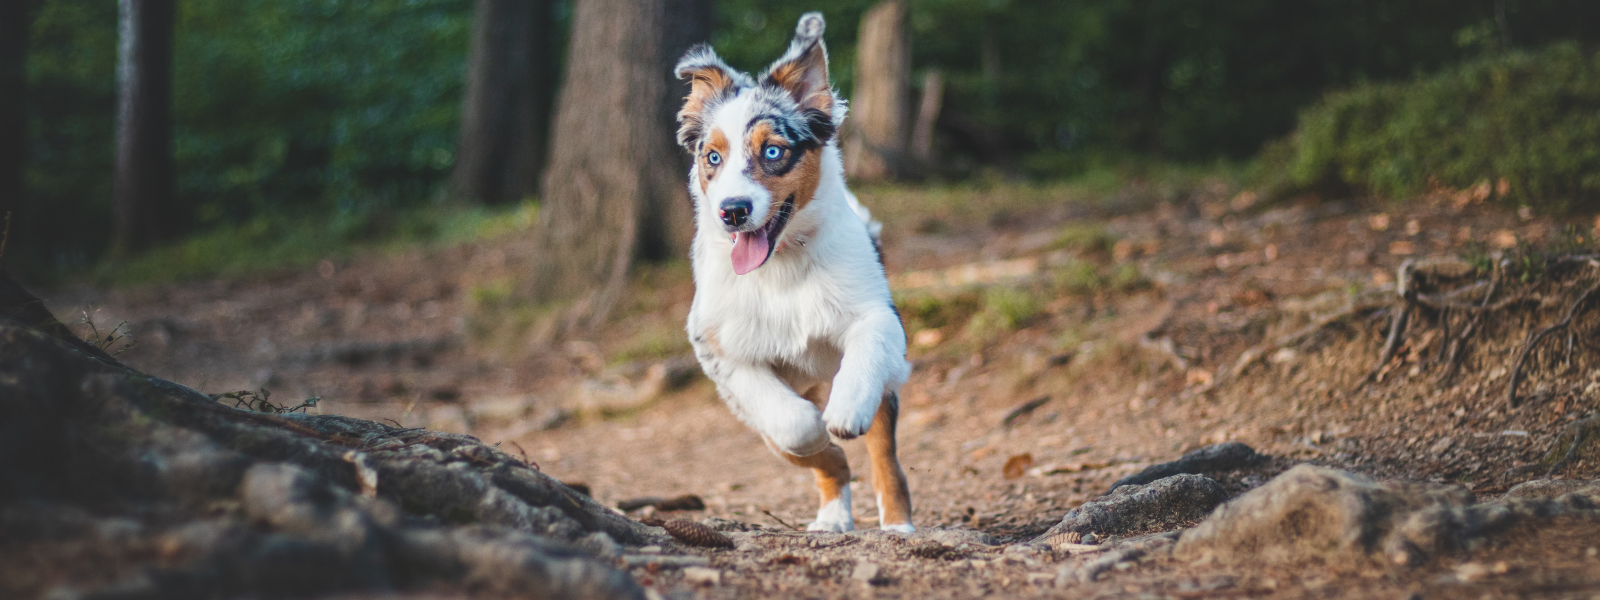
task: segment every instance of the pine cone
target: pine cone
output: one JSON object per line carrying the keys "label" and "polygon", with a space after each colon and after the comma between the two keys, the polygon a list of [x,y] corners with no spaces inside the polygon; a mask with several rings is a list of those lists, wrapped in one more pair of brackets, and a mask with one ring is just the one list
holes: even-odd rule
{"label": "pine cone", "polygon": [[734,544],[731,538],[707,526],[697,522],[681,519],[672,519],[663,523],[662,527],[674,538],[688,545],[717,548],[733,548]]}
{"label": "pine cone", "polygon": [[1082,541],[1082,534],[1074,531],[1065,531],[1050,536],[1043,541],[1053,546],[1065,544],[1080,544]]}

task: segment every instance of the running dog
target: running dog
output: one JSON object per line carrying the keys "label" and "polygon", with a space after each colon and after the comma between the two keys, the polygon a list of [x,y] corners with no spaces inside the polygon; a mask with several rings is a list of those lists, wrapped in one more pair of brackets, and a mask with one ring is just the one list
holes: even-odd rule
{"label": "running dog", "polygon": [[905,334],[891,297],[878,246],[879,225],[847,188],[836,135],[847,108],[831,87],[821,14],[802,15],[788,51],[756,78],[728,67],[706,44],[690,49],[675,68],[676,76],[693,84],[679,115],[678,142],[695,157],[689,184],[697,216],[691,255],[696,291],[686,327],[698,360],[734,414],[760,434],[773,452],[793,464],[814,470],[822,505],[808,530],[841,532],[854,529],[846,454],[829,436],[845,440],[865,436],[883,530],[914,532],[907,481],[898,462],[895,435],[899,388],[909,376]]}

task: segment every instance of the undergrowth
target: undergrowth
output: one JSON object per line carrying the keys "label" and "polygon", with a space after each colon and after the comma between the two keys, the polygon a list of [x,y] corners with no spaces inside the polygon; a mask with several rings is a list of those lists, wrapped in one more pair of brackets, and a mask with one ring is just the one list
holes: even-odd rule
{"label": "undergrowth", "polygon": [[1502,202],[1554,211],[1577,209],[1600,198],[1600,54],[1567,42],[1535,51],[1514,51],[1475,60],[1407,82],[1366,85],[1330,94],[1301,114],[1296,132],[1286,141],[1267,148],[1260,163],[1261,175],[1269,186],[1285,189],[1345,187],[1400,199],[1438,190],[1482,187]]}
{"label": "undergrowth", "polygon": [[107,259],[82,276],[98,285],[127,285],[239,276],[281,269],[305,267],[324,259],[343,259],[364,251],[392,251],[419,245],[445,244],[497,236],[530,226],[538,211],[534,203],[502,208],[464,207],[432,207],[395,212],[309,217],[266,216],[240,224],[208,230],[171,245],[154,249],[131,257]]}

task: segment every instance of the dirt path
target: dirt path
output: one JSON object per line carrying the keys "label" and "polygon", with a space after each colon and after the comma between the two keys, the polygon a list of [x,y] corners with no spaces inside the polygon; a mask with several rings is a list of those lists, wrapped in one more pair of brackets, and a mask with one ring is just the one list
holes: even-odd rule
{"label": "dirt path", "polygon": [[[1564,224],[1440,196],[1411,206],[1312,203],[1260,208],[1221,185],[1119,215],[1067,196],[1008,201],[988,195],[962,205],[887,191],[864,198],[889,225],[887,261],[912,328],[915,374],[904,390],[900,440],[920,527],[993,543],[1027,540],[1130,473],[1208,444],[1239,440],[1274,458],[1256,469],[1215,475],[1233,496],[1256,487],[1295,463],[1308,462],[1388,478],[1461,484],[1487,499],[1543,472],[1542,462],[1567,426],[1598,408],[1600,363],[1591,353],[1535,384],[1537,400],[1513,409],[1500,402],[1508,354],[1540,315],[1498,322],[1444,384],[1427,352],[1437,345],[1422,326],[1376,383],[1361,385],[1381,347],[1387,313],[1373,310],[1270,352],[1232,379],[1239,356],[1363,298],[1391,298],[1395,269],[1408,258],[1557,242]],[[682,363],[681,323],[692,291],[681,266],[643,272],[620,321],[586,340],[540,346],[540,315],[500,300],[528,251],[513,239],[376,257],[250,281],[200,283],[121,291],[63,290],[50,296],[63,321],[88,307],[101,330],[126,320],[138,345],[120,356],[134,367],[210,392],[267,387],[279,398],[322,397],[316,410],[476,435],[535,462],[558,480],[584,484],[605,505],[645,496],[698,495],[707,509],[676,516],[728,519],[777,531],[808,521],[816,502],[809,474],[781,463],[720,405],[710,385]],[[673,597],[841,597],[1147,597],[1459,597],[1588,597],[1600,589],[1600,560],[1584,554],[1600,529],[1586,522],[1527,530],[1503,544],[1419,569],[1329,566],[1309,570],[1156,562],[1085,582],[1057,577],[1065,566],[1094,560],[1096,553],[1024,555],[977,543],[927,546],[927,538],[768,535],[709,560],[718,577],[640,565],[634,576]],[[875,526],[876,510],[865,474],[853,482],[857,526]],[[1447,580],[1459,565],[1503,562],[1507,569],[1462,584]],[[1583,479],[1600,477],[1600,461],[1586,453],[1557,475]],[[949,284],[963,278],[1009,291],[1011,297]],[[863,449],[847,442],[853,468],[865,473]],[[1049,398],[1006,423],[1019,405]]]}

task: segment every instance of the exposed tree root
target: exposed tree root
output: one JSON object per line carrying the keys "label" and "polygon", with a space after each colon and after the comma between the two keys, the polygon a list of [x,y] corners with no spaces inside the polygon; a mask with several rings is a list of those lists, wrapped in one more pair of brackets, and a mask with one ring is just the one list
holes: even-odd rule
{"label": "exposed tree root", "polygon": [[1555,324],[1537,331],[1530,335],[1519,351],[1513,363],[1507,388],[1507,404],[1514,408],[1518,405],[1517,391],[1525,376],[1524,370],[1530,357],[1539,344],[1548,336],[1557,332],[1570,333],[1574,319],[1581,309],[1595,297],[1596,291],[1600,289],[1600,280],[1596,280],[1573,302],[1569,305],[1563,318]]}
{"label": "exposed tree root", "polygon": [[1562,457],[1551,465],[1546,473],[1546,477],[1551,477],[1576,459],[1578,451],[1586,435],[1592,429],[1600,425],[1600,415],[1593,415],[1572,423],[1565,430],[1573,436],[1570,446]]}
{"label": "exposed tree root", "polygon": [[[643,591],[628,576],[592,556],[623,543],[663,543],[664,532],[631,521],[539,472],[536,468],[468,436],[401,428],[338,416],[309,415],[259,401],[233,408],[242,398],[213,397],[133,370],[67,332],[31,295],[0,274],[0,482],[0,539],[12,543],[83,538],[85,547],[117,556],[120,581],[88,583],[54,580],[55,589],[12,589],[0,580],[0,596],[156,598],[305,597],[348,591],[378,592],[439,585],[494,594],[556,598],[643,598]],[[96,541],[95,533],[112,522],[133,523],[138,532],[114,541]],[[170,548],[169,557],[155,562],[142,547]]]}

